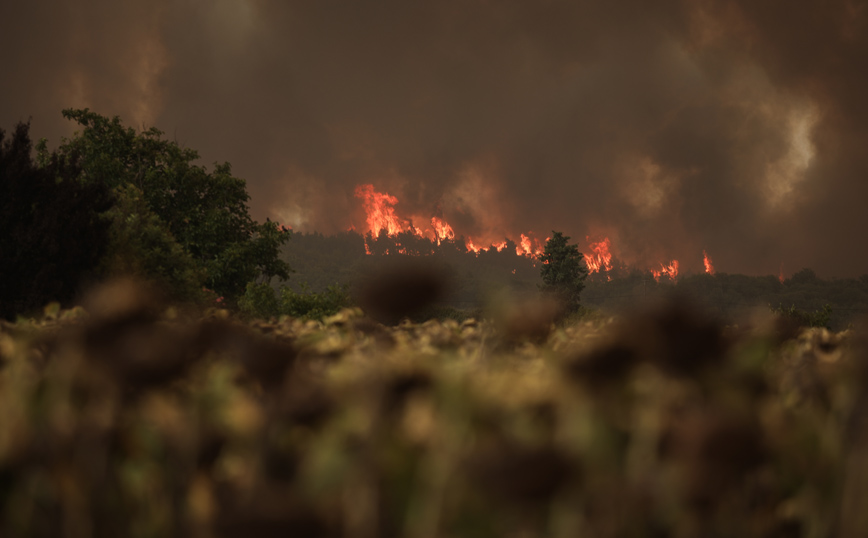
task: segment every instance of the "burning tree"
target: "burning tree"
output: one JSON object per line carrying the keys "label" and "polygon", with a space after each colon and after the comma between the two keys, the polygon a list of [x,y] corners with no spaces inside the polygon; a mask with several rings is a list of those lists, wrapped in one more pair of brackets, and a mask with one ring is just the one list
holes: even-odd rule
{"label": "burning tree", "polygon": [[584,282],[588,275],[588,270],[583,262],[583,255],[578,249],[578,245],[568,243],[570,237],[564,235],[560,232],[553,232],[552,237],[546,242],[543,254],[539,258],[541,262],[541,276],[544,283],[541,287],[543,291],[555,294],[564,304],[568,311],[576,311],[580,303],[580,294],[584,287]]}

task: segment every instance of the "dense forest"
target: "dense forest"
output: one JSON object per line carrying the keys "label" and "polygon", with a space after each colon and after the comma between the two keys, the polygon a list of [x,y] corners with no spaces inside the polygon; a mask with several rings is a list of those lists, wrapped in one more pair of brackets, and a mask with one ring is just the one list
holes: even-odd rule
{"label": "dense forest", "polygon": [[[515,245],[509,244],[499,252],[493,249],[476,253],[468,252],[463,238],[437,244],[409,233],[392,236],[366,237],[353,231],[329,236],[317,233],[295,233],[283,247],[282,258],[295,270],[285,284],[297,291],[321,292],[334,285],[346,285],[352,290],[354,285],[396,255],[425,255],[448,275],[452,290],[444,300],[444,306],[471,311],[482,308],[493,295],[504,292],[519,298],[536,293],[541,283],[539,261],[515,254]],[[722,273],[712,274],[684,274],[673,280],[665,276],[655,279],[651,272],[630,268],[616,261],[611,271],[591,274],[582,293],[582,305],[606,314],[623,312],[631,307],[675,292],[686,296],[727,322],[736,322],[756,308],[797,309],[807,312],[819,312],[827,305],[831,308],[830,327],[840,329],[868,312],[868,273],[858,278],[823,279],[810,269],[803,269],[782,281],[774,275],[756,276]]]}

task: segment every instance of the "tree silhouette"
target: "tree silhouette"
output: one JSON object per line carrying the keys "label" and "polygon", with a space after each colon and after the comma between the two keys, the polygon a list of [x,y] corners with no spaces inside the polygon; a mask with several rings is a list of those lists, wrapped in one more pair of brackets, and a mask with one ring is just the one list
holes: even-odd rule
{"label": "tree silhouette", "polygon": [[62,159],[55,153],[42,152],[39,165],[32,158],[33,147],[29,135],[29,123],[18,123],[10,140],[0,128],[0,317],[10,319],[42,307],[52,301],[69,303],[87,280],[93,278],[108,241],[108,221],[99,216],[112,205],[112,194],[104,184],[83,184],[77,180],[81,170],[76,160]]}
{"label": "tree silhouette", "polygon": [[552,237],[546,242],[544,253],[540,257],[541,265],[540,272],[543,282],[541,289],[545,292],[553,294],[561,300],[568,311],[576,311],[580,304],[580,295],[584,287],[584,281],[589,274],[583,260],[583,255],[579,251],[577,245],[571,245],[567,242],[571,239],[560,232],[553,231]]}

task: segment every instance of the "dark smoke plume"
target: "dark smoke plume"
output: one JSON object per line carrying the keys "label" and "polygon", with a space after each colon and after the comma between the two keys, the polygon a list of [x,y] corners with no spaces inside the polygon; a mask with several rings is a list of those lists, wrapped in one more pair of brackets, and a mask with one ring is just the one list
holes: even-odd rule
{"label": "dark smoke plume", "polygon": [[616,257],[646,267],[677,257],[683,269],[701,271],[703,248],[713,257],[718,271],[769,274],[810,266],[826,277],[866,274],[868,253],[858,240],[868,223],[868,2],[855,0],[756,1],[519,1],[365,2],[249,0],[86,2],[36,0],[0,7],[0,46],[4,57],[0,88],[0,124],[9,127],[32,116],[32,133],[56,143],[74,129],[60,117],[60,108],[87,106],[135,125],[155,125],[202,154],[205,163],[228,160],[248,183],[256,218],[274,217],[298,229],[328,233],[365,225],[360,202],[352,196],[355,185],[365,182],[399,197],[398,213],[419,218],[442,215],[459,233],[491,241],[533,230],[543,239],[553,228],[580,240],[609,235]]}

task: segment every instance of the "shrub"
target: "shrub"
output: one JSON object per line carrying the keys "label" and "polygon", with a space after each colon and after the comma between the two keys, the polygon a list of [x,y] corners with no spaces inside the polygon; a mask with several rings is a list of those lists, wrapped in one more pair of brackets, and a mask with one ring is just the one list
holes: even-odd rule
{"label": "shrub", "polygon": [[829,328],[829,324],[832,313],[831,305],[825,304],[822,309],[811,312],[799,309],[792,305],[787,308],[780,305],[776,308],[770,307],[772,311],[776,314],[794,321],[801,327],[816,327]]}
{"label": "shrub", "polygon": [[239,307],[242,313],[248,317],[265,319],[284,315],[307,319],[320,319],[335,314],[343,308],[350,306],[351,302],[347,287],[337,285],[329,286],[326,291],[319,293],[310,292],[308,286],[303,286],[302,292],[297,292],[286,286],[281,286],[277,292],[267,283],[251,283],[247,285],[245,293],[239,300]]}

